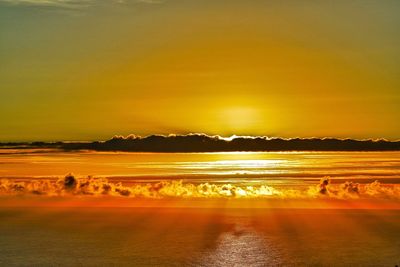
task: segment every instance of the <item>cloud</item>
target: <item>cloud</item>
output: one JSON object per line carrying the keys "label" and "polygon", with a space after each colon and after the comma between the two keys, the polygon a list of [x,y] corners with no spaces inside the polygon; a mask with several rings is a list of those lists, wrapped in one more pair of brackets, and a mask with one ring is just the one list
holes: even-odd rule
{"label": "cloud", "polygon": [[[154,4],[159,4],[165,2],[161,0],[136,0],[135,2],[141,3]],[[121,1],[125,1],[127,0],[123,0]]]}
{"label": "cloud", "polygon": [[331,184],[329,177],[324,177],[319,184],[311,187],[300,189],[275,188],[266,184],[250,185],[241,185],[228,183],[224,184],[214,183],[202,183],[198,184],[190,183],[185,183],[181,180],[171,180],[152,183],[137,183],[130,186],[123,185],[122,183],[113,183],[104,178],[95,178],[91,177],[83,178],[77,178],[71,174],[55,181],[35,179],[25,182],[17,182],[7,179],[0,180],[0,195],[24,195],[28,194],[54,196],[72,196],[76,195],[97,196],[102,196],[106,195],[111,196],[139,198],[161,199],[166,198],[187,198],[191,199],[212,198],[247,198],[256,199],[260,198],[279,199],[316,199],[321,198],[344,199],[391,199],[400,200],[400,185],[384,185],[376,181],[369,184],[360,184],[349,182],[335,185]]}
{"label": "cloud", "polygon": [[307,195],[310,197],[326,197],[340,199],[359,199],[357,198],[366,199],[395,199],[400,200],[400,185],[395,184],[391,185],[384,185],[377,181],[371,182],[373,183],[363,184],[355,183],[351,181],[347,181],[341,184],[337,185],[331,184],[331,179],[328,177],[324,177],[317,186],[308,188]]}
{"label": "cloud", "polygon": [[115,136],[111,139],[106,141],[86,142],[62,142],[52,143],[34,142],[29,145],[33,148],[59,148],[68,150],[119,151],[144,152],[208,152],[231,151],[387,151],[400,150],[400,141],[370,140],[337,139],[333,138],[273,138],[265,136],[242,136],[222,137],[218,135],[210,135],[198,133],[192,133],[184,135],[175,134],[165,135],[152,135],[144,137],[135,135],[121,136]]}
{"label": "cloud", "polygon": [[49,143],[43,142],[21,143],[0,143],[0,147],[9,147],[16,148],[21,147],[54,149],[73,150],[116,151],[141,152],[212,152],[235,151],[400,151],[400,141],[390,141],[382,139],[375,140],[371,139],[358,140],[352,139],[324,138],[285,138],[262,136],[238,136],[224,137],[217,135],[209,135],[202,133],[190,133],[188,134],[150,135],[142,137],[142,136],[131,134],[127,136],[115,135],[112,139],[105,141],[83,142],[57,142]]}
{"label": "cloud", "polygon": [[[55,7],[73,9],[86,8],[100,3],[100,0],[0,0],[0,2],[3,2],[15,5],[23,5],[43,7]],[[106,3],[113,4],[124,4],[133,3],[154,4],[158,4],[163,3],[163,1],[153,0],[111,0]]]}
{"label": "cloud", "polygon": [[95,0],[0,0],[0,2],[5,2],[10,4],[19,5],[39,6],[48,7],[55,7],[70,8],[74,8],[87,7],[91,5],[94,1]]}

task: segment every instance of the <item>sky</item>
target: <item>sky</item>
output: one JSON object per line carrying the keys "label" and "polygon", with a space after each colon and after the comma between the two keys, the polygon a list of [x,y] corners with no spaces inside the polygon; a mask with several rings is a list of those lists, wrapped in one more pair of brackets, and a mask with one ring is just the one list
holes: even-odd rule
{"label": "sky", "polygon": [[287,137],[385,138],[391,140],[400,140],[400,1],[293,1],[147,0],[85,0],[0,0],[0,141],[104,140],[116,135],[136,134],[140,135],[196,132],[226,136],[235,135],[261,135]]}

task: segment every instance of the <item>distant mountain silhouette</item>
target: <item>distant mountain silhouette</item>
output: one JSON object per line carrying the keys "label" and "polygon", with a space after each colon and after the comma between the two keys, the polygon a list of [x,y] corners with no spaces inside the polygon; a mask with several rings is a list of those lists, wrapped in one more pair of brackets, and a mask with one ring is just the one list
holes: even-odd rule
{"label": "distant mountain silhouette", "polygon": [[261,137],[263,136],[225,138],[218,136],[211,136],[204,134],[189,134],[187,135],[153,135],[145,137],[130,135],[126,137],[116,136],[111,139],[106,141],[84,142],[43,142],[21,143],[0,143],[0,147],[39,148],[56,148],[68,150],[118,151],[141,152],[202,152],[235,151],[391,151],[400,150],[400,141],[374,140],[358,140],[346,139],[324,138],[295,138],[289,139]]}

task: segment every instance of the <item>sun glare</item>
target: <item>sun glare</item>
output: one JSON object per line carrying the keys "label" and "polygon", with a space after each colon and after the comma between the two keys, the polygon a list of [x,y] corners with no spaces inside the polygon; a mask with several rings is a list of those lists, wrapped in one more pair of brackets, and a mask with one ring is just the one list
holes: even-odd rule
{"label": "sun glare", "polygon": [[222,123],[226,125],[228,129],[230,129],[235,132],[240,133],[244,133],[249,131],[249,129],[254,129],[257,124],[261,120],[260,115],[257,109],[253,107],[232,107],[224,109],[221,113],[221,119]]}

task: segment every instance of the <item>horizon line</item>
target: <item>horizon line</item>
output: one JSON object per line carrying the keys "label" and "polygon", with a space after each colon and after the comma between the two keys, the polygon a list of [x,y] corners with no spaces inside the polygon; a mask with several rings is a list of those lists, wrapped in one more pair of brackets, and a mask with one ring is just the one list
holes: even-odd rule
{"label": "horizon line", "polygon": [[45,142],[41,141],[31,142],[18,142],[0,143],[0,148],[34,148],[61,149],[69,151],[78,150],[107,151],[150,152],[212,152],[235,151],[342,151],[400,151],[400,141],[390,141],[386,139],[367,139],[361,140],[346,138],[348,139],[328,138],[285,138],[262,136],[240,136],[222,137],[218,135],[209,135],[197,133],[185,134],[151,135],[143,137],[138,135],[131,134],[126,136],[116,135],[110,139],[103,141],[67,141]]}
{"label": "horizon line", "polygon": [[358,141],[372,141],[376,142],[380,141],[391,142],[400,142],[400,138],[392,139],[384,137],[355,138],[353,137],[317,136],[309,136],[305,137],[299,136],[287,137],[268,135],[240,135],[234,134],[227,136],[216,134],[210,134],[199,132],[190,132],[181,134],[180,133],[158,134],[158,133],[142,135],[132,133],[125,135],[116,134],[111,137],[107,139],[100,139],[102,138],[94,139],[83,140],[63,139],[55,139],[45,140],[41,139],[35,140],[36,139],[15,141],[9,140],[0,140],[0,144],[15,144],[22,143],[26,144],[31,143],[57,143],[61,142],[66,143],[82,143],[101,142],[105,142],[114,139],[143,139],[156,136],[165,138],[172,137],[180,137],[201,136],[209,138],[215,138],[226,141],[231,141],[235,139],[263,139],[268,140],[279,139],[287,141],[294,140],[336,140],[343,141],[347,140]]}

